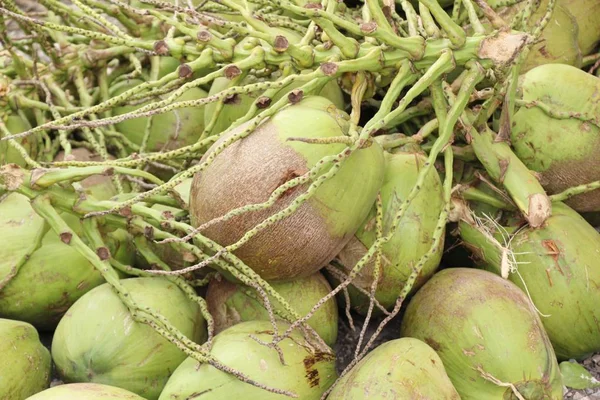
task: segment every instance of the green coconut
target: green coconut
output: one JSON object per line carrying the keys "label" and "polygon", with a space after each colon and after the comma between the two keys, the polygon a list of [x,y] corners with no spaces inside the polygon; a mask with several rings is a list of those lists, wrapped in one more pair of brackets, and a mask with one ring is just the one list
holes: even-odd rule
{"label": "green coconut", "polygon": [[[289,391],[296,394],[300,400],[318,400],[337,378],[334,355],[312,350],[298,330],[294,330],[289,338],[284,339],[279,345],[286,365],[281,363],[277,350],[260,343],[255,339],[268,343],[273,340],[272,325],[266,321],[249,321],[232,326],[215,336],[210,353],[223,364],[240,372],[256,382],[275,388]],[[289,399],[288,396],[272,393],[240,381],[233,375],[223,372],[208,364],[201,364],[192,358],[188,358],[175,370],[158,400],[171,400],[192,399],[201,393],[204,400],[240,399],[249,400],[262,400]],[[284,332],[289,325],[282,323],[278,325],[279,332]]]}
{"label": "green coconut", "polygon": [[[576,212],[562,203],[553,203],[553,214],[542,227],[537,229],[525,228],[518,229],[518,225],[508,226],[505,231],[491,230],[463,221],[459,224],[461,239],[479,261],[479,265],[498,274],[510,272],[510,267],[517,268],[507,276],[514,283],[529,294],[534,304],[543,316],[541,320],[559,359],[582,359],[594,352],[600,351],[600,331],[597,324],[600,319],[600,266],[597,261],[600,254],[600,234]],[[505,245],[508,239],[510,233],[510,246]],[[507,259],[513,262],[507,265]]]}
{"label": "green coconut", "polygon": [[[393,307],[414,267],[425,254],[429,253],[439,216],[444,207],[443,192],[439,174],[433,169],[425,178],[419,193],[412,201],[398,227],[394,232],[391,239],[382,248],[382,263],[375,297],[386,308]],[[427,159],[422,154],[399,152],[394,154],[385,153],[386,162],[384,182],[381,191],[383,211],[383,226],[384,234],[388,234],[398,209],[416,184],[418,175]],[[376,208],[374,205],[366,220],[350,242],[343,248],[338,257],[347,274],[365,254],[377,239],[376,224]],[[362,269],[349,288],[352,306],[361,314],[365,314],[369,306],[369,298],[359,291],[356,286],[370,292],[374,276],[375,260]],[[444,248],[443,239],[423,267],[411,291],[412,294],[429,279],[438,268]]]}
{"label": "green coconut", "polygon": [[5,319],[0,319],[0,352],[1,356],[0,369],[0,400],[23,400],[34,394],[46,389],[50,385],[51,362],[50,353],[41,343],[37,332],[33,326],[24,322]]}
{"label": "green coconut", "polygon": [[422,341],[412,338],[401,338],[384,343],[368,354],[344,376],[338,381],[327,399],[332,400],[394,399],[399,400],[429,399],[446,400],[461,400],[446,373],[442,361],[432,348]]}
{"label": "green coconut", "polygon": [[[0,165],[13,163],[23,167],[27,165],[21,154],[7,141],[0,141]],[[18,115],[9,115],[3,121],[8,131],[12,134],[16,134],[24,132],[32,128],[27,120]],[[26,151],[32,159],[36,159],[38,152],[38,142],[36,134],[15,140],[26,150]],[[4,136],[0,131],[0,137]]]}
{"label": "green coconut", "polygon": [[[12,193],[0,202],[0,238],[7,240],[9,244],[0,250],[0,277],[7,279],[0,286],[0,317],[26,321],[41,330],[53,330],[70,306],[85,293],[104,282],[101,273],[75,249],[61,241],[60,237],[52,230],[47,230],[42,220],[31,207],[27,198],[17,193]],[[129,264],[133,261],[133,253],[127,233],[122,230],[102,234],[111,254],[122,263]],[[61,215],[76,233],[82,236],[82,228],[78,218],[69,214]],[[36,248],[38,235],[42,235],[41,241]],[[16,276],[11,272],[18,264]]]}
{"label": "green coconut", "polygon": [[[233,122],[246,115],[252,105],[262,94],[262,92],[252,92],[254,93],[240,94],[235,96],[225,102],[218,116],[215,124],[212,130],[214,134],[222,132],[228,129]],[[319,95],[332,101],[337,108],[343,110],[345,106],[343,94],[339,86],[333,79],[325,85],[320,92]],[[214,80],[209,92],[210,97],[228,88],[231,81],[225,77],[221,77]],[[290,91],[305,84],[296,80],[279,90],[277,95],[272,98],[270,102],[274,103],[280,99]],[[213,102],[206,105],[204,109],[204,121],[208,124],[215,113],[217,108],[217,103]],[[257,83],[259,79],[249,74],[238,86]]]}
{"label": "green coconut", "polygon": [[[78,182],[82,187],[85,193],[99,200],[107,200],[119,193],[111,177],[103,175],[92,175]],[[94,162],[104,161],[99,155],[93,153],[89,150],[85,148],[76,148],[71,150],[69,161]],[[65,161],[65,156],[64,151],[60,151],[55,158],[55,161]],[[115,158],[109,155],[109,159],[113,159]]]}
{"label": "green coconut", "polygon": [[[206,297],[209,310],[214,319],[216,333],[220,332],[229,327],[241,322],[257,320],[269,321],[269,315],[263,304],[262,299],[256,290],[238,284],[232,283],[222,278],[210,280]],[[270,285],[302,316],[306,315],[317,303],[331,291],[331,287],[323,275],[317,272],[311,276],[288,282],[275,282]],[[332,298],[321,306],[321,307],[307,322],[330,347],[336,343],[338,328],[338,314],[336,300]],[[282,307],[275,299],[269,298],[275,313],[279,310],[283,311]]]}
{"label": "green coconut", "polygon": [[27,400],[144,400],[142,397],[123,389],[116,387],[93,383],[75,383],[56,386],[39,393]]}
{"label": "green coconut", "polygon": [[[267,201],[275,189],[285,182],[305,174],[323,157],[336,155],[348,147],[342,144],[313,144],[300,141],[288,141],[292,137],[309,138],[325,138],[346,135],[348,131],[348,116],[323,97],[311,96],[278,112],[247,137],[230,145],[203,171],[194,176],[190,199],[190,216],[195,227],[219,217],[236,208]],[[336,175],[321,185],[309,199],[288,217],[275,223],[256,235],[233,253],[267,280],[290,280],[311,275],[332,260],[353,236],[371,209],[383,180],[384,160],[382,149],[376,142],[371,142],[356,151],[343,162]],[[307,184],[287,190],[269,209],[240,215],[214,224],[203,231],[204,235],[225,246],[235,243],[248,231],[266,218],[283,209],[307,189]],[[247,125],[243,124],[219,139],[203,157],[210,155],[224,140],[244,130]]]}
{"label": "green coconut", "polygon": [[536,312],[526,295],[514,284],[492,273],[483,270],[463,268],[452,268],[440,271],[419,290],[408,305],[401,327],[401,336],[422,340],[431,346],[440,357],[451,381],[463,400],[499,399],[504,400],[518,400],[517,392],[526,400],[563,399],[561,376],[553,349]]}
{"label": "green coconut", "polygon": [[43,218],[40,217],[29,205],[29,199],[18,193],[11,193],[3,197],[0,197],[0,242],[3,244],[0,247],[0,294],[2,289],[17,273],[19,269],[27,260],[38,247],[38,242],[43,236],[48,229]]}
{"label": "green coconut", "polygon": [[[164,150],[171,150],[194,144],[198,140],[204,129],[204,111],[201,106],[177,109],[166,113],[153,115],[148,141],[145,150],[147,152],[156,152]],[[116,129],[137,145],[141,146],[149,117],[139,117],[114,124]],[[201,99],[207,96],[205,91],[199,88],[192,88],[185,91],[175,102]],[[110,92],[113,97],[141,84],[141,80],[128,80],[116,84]],[[136,110],[148,103],[136,105],[127,105],[114,108],[113,115],[118,116]]]}
{"label": "green coconut", "polygon": [[[87,382],[100,383],[123,388],[150,400],[157,399],[169,377],[175,369],[186,357],[184,352],[168,341],[148,325],[134,321],[129,311],[109,284],[103,284],[84,295],[71,307],[56,328],[52,344],[52,355],[59,374],[65,382]],[[139,306],[148,307],[162,315],[185,336],[197,343],[202,343],[206,338],[206,326],[198,305],[187,297],[177,286],[163,278],[133,278],[120,281]]]}
{"label": "green coconut", "polygon": [[[560,118],[551,116],[538,107],[521,107],[514,115],[511,137],[516,155],[532,170],[540,173],[540,181],[549,194],[559,193],[570,187],[600,180],[600,127],[591,121],[583,121],[576,115],[588,115],[596,118],[600,113],[600,79],[574,67],[558,64],[549,64],[535,68],[523,76],[520,86],[523,100],[530,103],[542,102],[556,111],[567,114],[572,113],[574,117]],[[600,211],[600,189],[568,199],[566,203],[580,212]]]}

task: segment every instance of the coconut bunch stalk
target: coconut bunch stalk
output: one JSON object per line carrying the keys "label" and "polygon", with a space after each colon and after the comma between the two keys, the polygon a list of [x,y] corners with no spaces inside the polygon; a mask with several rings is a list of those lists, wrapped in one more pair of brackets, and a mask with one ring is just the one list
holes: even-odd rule
{"label": "coconut bunch stalk", "polygon": [[[416,10],[404,1],[405,24],[392,9],[389,20],[378,2],[366,2],[359,20],[356,13],[332,1],[321,7],[300,7],[284,0],[275,7],[301,18],[307,26],[300,40],[264,22],[235,1],[206,2],[205,10],[229,11],[240,15],[247,24],[236,24],[209,16],[203,11],[156,1],[140,1],[152,7],[142,9],[119,3],[119,10],[133,22],[121,17],[122,28],[105,18],[107,9],[91,1],[78,1],[68,10],[52,0],[42,2],[53,11],[44,18],[25,17],[11,1],[3,2],[0,12],[32,31],[46,56],[40,64],[19,65],[16,56],[7,72],[18,85],[24,77],[45,82],[51,97],[34,105],[45,113],[36,126],[20,134],[2,137],[3,141],[41,135],[50,129],[53,143],[69,155],[74,144],[88,143],[101,151],[108,142],[117,150],[118,158],[97,163],[66,161],[51,164],[59,169],[36,168],[29,172],[12,166],[2,168],[3,189],[30,197],[33,207],[57,234],[71,234],[70,245],[95,266],[138,322],[148,324],[194,359],[277,394],[292,394],[260,384],[247,375],[227,367],[208,351],[213,333],[212,320],[202,300],[188,291],[189,285],[182,276],[192,271],[211,266],[256,289],[268,304],[270,295],[282,305],[289,324],[282,333],[272,320],[272,346],[285,340],[299,327],[312,331],[306,322],[323,302],[345,289],[372,258],[381,259],[381,248],[393,235],[380,233],[368,250],[349,271],[346,278],[302,317],[263,279],[265,264],[244,258],[243,246],[263,242],[277,229],[321,202],[345,217],[344,223],[325,231],[325,240],[311,245],[329,245],[304,271],[293,263],[284,265],[293,272],[287,279],[324,267],[354,235],[377,199],[377,168],[370,171],[355,167],[365,154],[381,152],[373,136],[412,118],[415,107],[430,91],[439,133],[430,137],[427,157],[413,185],[393,217],[389,232],[395,231],[437,160],[443,153],[445,173],[443,187],[444,206],[439,213],[429,249],[417,261],[383,326],[397,313],[423,267],[439,247],[450,206],[454,149],[449,146],[458,123],[483,76],[498,74],[493,100],[501,96],[504,73],[534,34],[499,29],[468,37],[459,25],[434,1],[423,1],[419,10],[426,29],[420,32]],[[114,125],[127,121],[221,101],[236,94],[263,92],[243,117],[219,135],[210,135],[193,144],[161,153],[127,154],[136,147]],[[277,165],[277,179],[257,196],[201,219],[195,208],[211,198],[195,198],[203,178],[213,173],[219,185],[226,182],[216,169],[235,150],[261,141],[270,134],[278,139],[268,142],[293,155]],[[117,269],[141,276],[166,275],[200,304],[208,324],[209,338],[205,348],[194,345],[158,313],[129,297],[127,289],[116,277]],[[80,198],[68,183],[106,172],[131,177],[144,191],[119,202]],[[137,250],[162,271],[143,271],[116,261],[97,232],[98,220],[127,230],[136,237]],[[111,79],[129,73],[140,76],[144,57],[173,57],[182,62],[176,70],[157,79],[149,79],[118,95],[110,98]],[[146,202],[170,203],[163,196],[190,176],[199,182],[190,199],[192,225],[147,206]],[[205,98],[179,102],[181,96],[193,87],[206,89],[217,77],[233,80],[249,73],[258,74],[283,67],[289,68],[278,80],[231,86]],[[160,241],[196,257],[196,265],[174,272],[148,246],[147,241]],[[353,105],[347,115],[326,100],[315,96],[327,83],[341,79]],[[227,222],[244,215],[255,215],[227,240],[216,239],[208,230],[218,222],[237,229],[240,225]],[[175,164],[178,174],[166,183],[144,170],[150,163]],[[72,212],[84,219],[87,244],[66,223],[57,210]],[[379,109],[372,117],[361,122],[361,103],[380,91]],[[445,76],[460,67],[467,71],[455,84],[454,97],[443,93]],[[300,126],[319,119],[333,128],[334,135],[302,130]],[[303,237],[294,238],[287,227],[276,239],[281,248],[293,249]],[[111,115],[114,108],[139,101],[145,105],[117,116]],[[277,91],[291,83],[301,84],[272,102]],[[521,200],[518,207],[531,219],[530,203]],[[49,43],[63,44],[64,54],[59,58]],[[224,189],[234,193],[238,186],[235,175]],[[357,356],[358,361],[374,342],[371,337]],[[487,122],[490,105],[475,116]],[[313,214],[326,223],[328,209]],[[530,197],[515,189],[510,194],[517,199]],[[249,178],[245,183],[252,188],[259,180]],[[289,20],[272,16],[270,24]],[[222,173],[234,174],[235,168],[222,168]],[[296,109],[307,119],[294,119]],[[258,157],[259,168],[269,164]],[[350,204],[356,194],[361,204]],[[198,77],[196,72],[213,70]],[[148,123],[144,137],[152,130]],[[76,92],[73,98],[62,94]],[[520,185],[506,182],[508,188]],[[245,173],[247,164],[239,163]],[[357,189],[368,184],[368,190]]]}

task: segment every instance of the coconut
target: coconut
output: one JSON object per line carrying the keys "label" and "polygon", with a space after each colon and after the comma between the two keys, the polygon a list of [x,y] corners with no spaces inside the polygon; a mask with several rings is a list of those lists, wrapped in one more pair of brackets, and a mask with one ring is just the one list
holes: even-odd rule
{"label": "coconut", "polygon": [[[268,343],[273,340],[272,325],[266,321],[249,321],[232,326],[215,336],[210,353],[220,362],[257,382],[271,387],[293,392],[301,400],[318,400],[337,378],[335,370],[335,359],[333,355],[313,350],[297,330],[292,331],[291,336],[279,343],[285,363],[281,362],[277,350],[266,346],[257,340]],[[203,400],[241,399],[248,400],[260,400],[289,399],[285,395],[271,393],[238,380],[235,376],[221,371],[208,364],[201,364],[189,357],[176,369],[158,400],[169,400],[190,399],[202,392]],[[289,325],[282,323],[278,325],[279,332],[284,332]]]}
{"label": "coconut", "polygon": [[[101,273],[75,249],[61,241],[60,237],[52,230],[47,230],[42,220],[31,207],[27,198],[17,193],[11,193],[0,204],[0,237],[9,243],[0,250],[0,277],[7,280],[0,288],[0,316],[25,321],[42,330],[53,330],[65,312],[78,298],[93,288],[105,282]],[[130,265],[133,260],[133,253],[127,233],[122,230],[102,234],[113,258]],[[76,233],[83,235],[79,218],[69,214],[61,215]],[[37,235],[43,235],[40,245],[36,247]],[[17,274],[8,280],[17,264]],[[31,285],[36,283],[44,286],[39,289]]]}
{"label": "coconut", "polygon": [[[172,150],[196,143],[204,129],[203,111],[202,107],[191,107],[174,110],[166,113],[152,115],[152,124],[145,152],[156,152],[164,150]],[[149,116],[130,119],[115,124],[116,129],[137,145],[142,144]],[[205,91],[199,88],[192,88],[185,91],[175,102],[201,99],[207,96]],[[141,80],[128,80],[116,84],[110,92],[113,97],[141,84]],[[127,105],[114,108],[113,115],[118,116],[136,110],[148,103],[137,105]]]}
{"label": "coconut", "polygon": [[418,291],[409,304],[401,326],[401,336],[421,339],[431,346],[441,358],[450,379],[463,400],[476,399],[517,399],[516,391],[525,399],[562,399],[562,383],[555,355],[538,315],[526,295],[515,285],[487,271],[463,268],[453,268],[440,271]]}
{"label": "coconut", "polygon": [[[347,134],[347,115],[338,109],[327,99],[313,95],[280,111],[245,138],[231,144],[203,171],[194,176],[190,200],[190,216],[195,227],[219,217],[236,208],[267,201],[273,191],[283,183],[305,174],[322,158],[340,153],[347,147],[342,144],[312,144],[300,141],[288,141],[292,137],[313,138],[328,138]],[[321,185],[310,199],[304,203],[290,216],[277,222],[260,232],[233,253],[266,280],[290,280],[311,275],[332,260],[352,237],[366,217],[376,197],[383,178],[383,151],[375,141],[356,151],[344,161],[336,175]],[[244,214],[214,224],[203,231],[204,235],[225,246],[235,243],[247,232],[263,220],[283,209],[307,189],[308,184],[287,190],[269,209]],[[222,137],[208,151],[203,160],[228,138],[246,129],[246,123]]]}
{"label": "coconut", "polygon": [[48,387],[50,382],[51,362],[50,353],[41,343],[37,332],[34,327],[27,323],[23,322],[5,319],[0,319],[0,352],[2,359],[0,366],[0,399],[13,400],[24,400]]}
{"label": "coconut", "polygon": [[[239,284],[232,283],[221,278],[211,280],[206,297],[209,310],[215,321],[215,329],[217,333],[240,322],[256,320],[269,320],[269,315],[263,304],[262,299],[256,290]],[[331,291],[331,287],[322,274],[317,272],[311,276],[288,282],[275,282],[270,285],[302,316],[306,315],[317,303]],[[336,343],[338,328],[338,315],[335,297],[325,303],[321,307],[307,322],[330,347]],[[282,306],[274,299],[270,297],[270,301],[274,311],[283,311]]]}
{"label": "coconut", "polygon": [[[540,101],[562,113],[572,113],[573,117],[562,119],[554,118],[537,107],[522,107],[515,113],[511,133],[515,154],[532,170],[540,173],[540,182],[550,194],[559,193],[570,187],[600,180],[600,128],[591,121],[583,121],[576,116],[583,114],[594,116],[600,115],[600,79],[574,67],[557,64],[548,64],[536,68],[525,74],[520,85],[523,100],[529,102]],[[566,203],[580,212],[600,211],[600,189],[568,199]]]}
{"label": "coconut", "polygon": [[[92,175],[78,182],[83,188],[85,193],[99,200],[106,200],[118,194],[118,192],[111,178],[111,177],[103,175]],[[76,148],[71,151],[69,159],[72,161],[91,162],[98,162],[104,160],[98,155],[93,153],[89,150],[85,148]],[[54,159],[56,161],[65,161],[65,155],[64,151],[60,151]],[[109,156],[109,160],[114,160],[114,157]]]}
{"label": "coconut", "polygon": [[[217,120],[212,130],[214,134],[222,132],[228,129],[232,123],[245,115],[251,107],[254,102],[262,95],[262,92],[253,92],[246,94],[239,94],[225,102],[217,118]],[[342,91],[336,81],[332,80],[325,85],[320,92],[319,95],[329,99],[339,109],[344,110],[344,99]],[[209,92],[210,97],[228,88],[230,83],[229,79],[222,77],[214,80]],[[280,99],[290,91],[303,85],[304,83],[296,80],[281,89],[277,95],[272,98],[270,102],[274,103]],[[204,121],[208,124],[216,111],[217,103],[213,102],[206,105],[204,109]],[[237,85],[240,86],[258,82],[255,76],[249,75]]]}
{"label": "coconut", "polygon": [[[186,357],[184,352],[164,338],[150,326],[134,321],[129,311],[109,284],[103,284],[84,295],[72,306],[57,326],[52,344],[52,355],[59,374],[67,382],[91,382],[112,385],[131,391],[147,399],[157,399],[172,372]],[[206,338],[206,326],[198,305],[174,284],[163,278],[133,278],[120,281],[138,305],[149,308],[161,314],[186,337],[201,344]]]}
{"label": "coconut", "polygon": [[[543,316],[542,321],[559,359],[582,359],[594,352],[600,351],[600,333],[597,322],[600,318],[600,266],[597,261],[600,256],[600,234],[577,213],[562,203],[553,203],[553,214],[541,228],[535,229],[528,227],[517,230],[518,225],[507,227],[504,232],[486,232],[463,221],[459,225],[461,238],[479,260],[481,266],[500,274],[507,268],[505,255],[514,256],[512,266],[517,269],[508,278],[529,294],[534,304]],[[509,255],[498,247],[498,242],[505,246],[506,232],[517,232],[510,235]],[[496,235],[496,243],[490,237],[491,233]]]}
{"label": "coconut", "polygon": [[39,393],[34,396],[27,400],[145,400],[141,397],[124,389],[106,385],[91,383],[76,383],[72,384],[67,384],[56,386]]}
{"label": "coconut", "polygon": [[[424,255],[429,252],[439,216],[444,207],[442,184],[437,171],[432,170],[425,178],[418,195],[413,199],[404,216],[391,238],[382,248],[382,263],[375,297],[386,308],[393,307],[414,267]],[[380,192],[382,197],[384,235],[389,233],[394,217],[402,203],[407,197],[416,183],[418,175],[427,159],[422,154],[399,152],[394,154],[385,153],[386,162],[384,182]],[[342,250],[338,257],[348,274],[377,239],[376,224],[376,207],[374,206],[366,220],[353,238]],[[369,306],[369,298],[359,291],[355,286],[370,292],[373,280],[375,263],[374,257],[362,270],[349,288],[352,306],[360,313],[365,315]],[[421,271],[411,291],[412,294],[429,279],[437,269],[443,253],[444,241],[442,240]]]}
{"label": "coconut", "polygon": [[332,400],[361,400],[366,398],[381,399],[423,399],[460,400],[460,397],[447,376],[441,359],[430,346],[419,340],[412,338],[401,338],[384,343],[371,352],[338,381],[327,399]]}
{"label": "coconut", "polygon": [[[0,141],[0,165],[13,163],[23,167],[27,165],[20,153],[7,141]],[[29,122],[24,118],[18,115],[11,115],[5,118],[4,123],[8,131],[12,134],[16,134],[24,132],[31,129]],[[38,141],[36,135],[31,135],[16,140],[27,152],[32,159],[36,159],[38,152]],[[0,137],[3,136],[0,132]]]}

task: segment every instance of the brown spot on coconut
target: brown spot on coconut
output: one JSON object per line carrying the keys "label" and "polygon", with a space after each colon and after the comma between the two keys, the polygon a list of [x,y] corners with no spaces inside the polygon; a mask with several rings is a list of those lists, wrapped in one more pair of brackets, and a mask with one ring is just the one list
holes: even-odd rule
{"label": "brown spot on coconut", "polygon": [[[260,384],[294,393],[300,400],[319,400],[323,394],[336,380],[335,361],[333,354],[325,353],[313,349],[298,329],[293,329],[290,335],[278,344],[286,364],[282,364],[277,351],[262,344],[274,341],[272,324],[267,321],[248,321],[232,326],[215,336],[209,353],[217,360]],[[159,400],[197,399],[208,400],[237,399],[252,400],[285,399],[290,397],[280,394],[270,393],[261,388],[246,383],[229,374],[223,372],[208,363],[201,363],[190,357],[177,367],[161,394]],[[290,325],[278,322],[278,332],[284,332]]]}
{"label": "brown spot on coconut", "polygon": [[[200,226],[237,208],[267,201],[276,187],[293,171],[299,175],[306,173],[323,158],[341,153],[347,147],[342,144],[313,144],[300,141],[288,141],[290,137],[323,138],[347,135],[347,114],[337,110],[328,99],[314,96],[286,108],[261,125],[247,137],[231,144],[221,152],[205,170],[196,174],[192,186],[190,201],[190,214],[194,226]],[[383,177],[383,154],[380,146],[373,142],[367,147],[358,149],[344,161],[336,175],[321,185],[310,199],[299,206],[294,212],[258,233],[233,253],[267,280],[289,280],[310,275],[329,263],[352,237],[368,213],[375,199]],[[259,223],[287,207],[308,189],[308,185],[304,184],[287,190],[270,208],[246,213],[214,224],[203,231],[204,235],[224,246],[234,244]],[[203,157],[203,161],[226,140],[244,131],[248,125],[244,124],[221,137]]]}

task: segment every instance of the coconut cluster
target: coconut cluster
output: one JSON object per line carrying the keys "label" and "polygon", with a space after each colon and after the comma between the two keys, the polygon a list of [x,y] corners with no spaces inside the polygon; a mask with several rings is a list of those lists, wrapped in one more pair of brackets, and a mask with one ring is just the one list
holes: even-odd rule
{"label": "coconut cluster", "polygon": [[600,351],[600,236],[593,223],[600,209],[600,3],[596,0],[499,1],[494,0],[344,1],[168,0],[42,0],[38,1],[0,1],[0,292],[0,399],[67,400],[324,399],[562,400],[565,387],[592,389],[598,382],[576,363]]}

